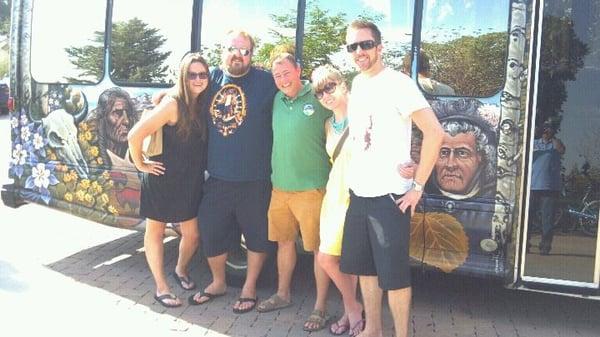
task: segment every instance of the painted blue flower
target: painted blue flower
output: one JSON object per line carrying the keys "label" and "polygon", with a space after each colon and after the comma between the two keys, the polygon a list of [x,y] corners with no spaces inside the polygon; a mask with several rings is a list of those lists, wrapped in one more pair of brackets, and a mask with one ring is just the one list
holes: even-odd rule
{"label": "painted blue flower", "polygon": [[19,125],[19,119],[18,121],[17,117],[12,117],[10,121],[11,128],[14,129],[18,127]]}
{"label": "painted blue flower", "polygon": [[29,189],[37,189],[40,193],[42,200],[48,204],[51,198],[48,186],[55,185],[59,183],[58,179],[53,175],[53,171],[55,167],[55,163],[39,163],[32,167],[32,174],[26,179],[25,187]]}
{"label": "painted blue flower", "polygon": [[20,124],[23,126],[27,125],[29,122],[29,120],[26,114],[21,114],[20,120]]}
{"label": "painted blue flower", "polygon": [[12,154],[10,162],[10,169],[17,177],[21,178],[24,169],[23,167],[26,163],[28,158],[28,154],[27,150],[23,148],[22,144],[15,144]]}

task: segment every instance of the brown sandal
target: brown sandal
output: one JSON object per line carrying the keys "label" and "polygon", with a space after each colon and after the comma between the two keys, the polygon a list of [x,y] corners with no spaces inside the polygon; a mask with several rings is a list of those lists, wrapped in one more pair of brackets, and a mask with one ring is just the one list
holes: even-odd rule
{"label": "brown sandal", "polygon": [[[324,328],[330,320],[330,316],[327,315],[326,311],[322,311],[315,308],[312,312],[309,317],[304,324],[303,330],[311,332],[320,330]],[[307,327],[306,325],[310,323],[314,326],[312,327]]]}

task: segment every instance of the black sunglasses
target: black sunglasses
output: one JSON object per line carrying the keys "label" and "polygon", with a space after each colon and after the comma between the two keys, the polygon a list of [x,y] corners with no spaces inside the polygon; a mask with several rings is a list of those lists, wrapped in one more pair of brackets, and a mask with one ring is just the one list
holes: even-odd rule
{"label": "black sunglasses", "polygon": [[375,47],[377,43],[373,40],[365,40],[367,41],[362,41],[346,45],[347,52],[351,53],[357,50],[357,49],[359,45],[362,50],[369,50]]}
{"label": "black sunglasses", "polygon": [[326,93],[331,95],[335,92],[337,87],[337,83],[333,82],[330,82],[325,85],[324,85],[322,89],[318,90],[315,91],[315,97],[319,100],[321,100],[323,97],[325,92]]}
{"label": "black sunglasses", "polygon": [[188,71],[188,79],[191,80],[201,79],[202,80],[208,79],[209,75],[207,72],[194,72]]}
{"label": "black sunglasses", "polygon": [[247,56],[249,55],[251,51],[249,49],[243,48],[238,48],[231,46],[226,49],[231,53],[235,53],[236,51],[240,53],[243,56]]}

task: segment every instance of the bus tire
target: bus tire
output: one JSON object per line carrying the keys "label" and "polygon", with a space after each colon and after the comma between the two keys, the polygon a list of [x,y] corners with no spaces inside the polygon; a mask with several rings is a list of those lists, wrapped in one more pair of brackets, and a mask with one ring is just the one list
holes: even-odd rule
{"label": "bus tire", "polygon": [[19,193],[14,189],[14,184],[2,185],[2,190],[0,191],[1,195],[2,202],[7,206],[12,208],[16,208],[27,203],[20,197]]}
{"label": "bus tire", "polygon": [[[228,285],[235,287],[242,288],[246,278],[247,268],[247,249],[243,241],[239,246],[234,248],[229,251],[225,269],[226,273],[226,280]],[[275,250],[267,253],[267,257],[265,261],[257,282],[257,288],[270,287],[276,282],[277,276],[275,261]]]}

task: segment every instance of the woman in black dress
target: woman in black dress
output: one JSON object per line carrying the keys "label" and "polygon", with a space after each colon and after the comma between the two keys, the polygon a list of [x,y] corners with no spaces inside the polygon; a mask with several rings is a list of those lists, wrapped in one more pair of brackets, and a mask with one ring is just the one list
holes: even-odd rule
{"label": "woman in black dress", "polygon": [[[145,115],[130,131],[128,137],[131,158],[139,171],[143,172],[142,178],[140,215],[146,218],[146,230],[144,240],[144,246],[147,260],[156,284],[155,299],[165,307],[176,307],[182,304],[181,300],[173,295],[168,285],[163,267],[163,239],[166,223],[180,223],[181,235],[177,265],[172,275],[179,285],[186,290],[194,289],[196,285],[188,276],[188,265],[198,245],[197,211],[202,194],[202,188],[206,166],[206,111],[202,110],[202,102],[206,95],[209,82],[208,64],[198,53],[190,53],[183,58],[180,65],[178,80],[171,94],[165,97],[152,111]],[[142,149],[143,140],[162,127],[163,147],[161,155],[145,158]]]}

